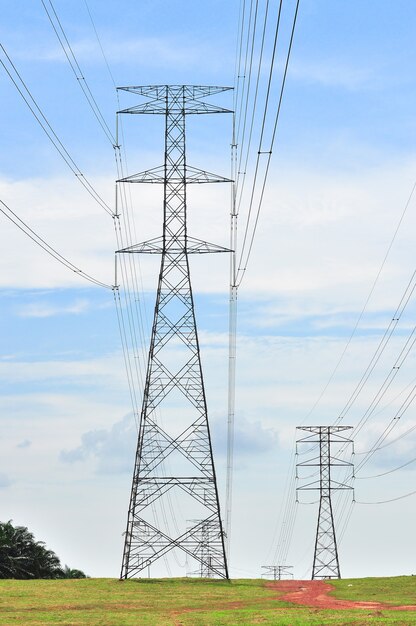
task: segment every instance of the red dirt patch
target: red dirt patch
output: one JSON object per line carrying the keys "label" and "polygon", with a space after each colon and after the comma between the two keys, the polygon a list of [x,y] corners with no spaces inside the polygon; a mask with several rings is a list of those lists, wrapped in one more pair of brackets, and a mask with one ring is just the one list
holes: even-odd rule
{"label": "red dirt patch", "polygon": [[322,609],[351,609],[378,610],[382,609],[407,611],[416,610],[416,605],[406,605],[394,606],[383,603],[370,601],[368,602],[337,599],[329,594],[333,591],[334,586],[327,582],[322,580],[303,581],[295,580],[286,580],[267,583],[267,587],[272,588],[285,594],[278,599],[297,604]]}

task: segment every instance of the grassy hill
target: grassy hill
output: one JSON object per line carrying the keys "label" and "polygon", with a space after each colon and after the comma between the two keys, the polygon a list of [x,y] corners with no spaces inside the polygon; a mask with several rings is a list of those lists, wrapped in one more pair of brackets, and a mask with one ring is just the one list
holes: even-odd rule
{"label": "grassy hill", "polygon": [[[256,580],[239,580],[227,581],[192,579],[140,579],[121,582],[113,579],[87,579],[83,580],[42,580],[32,581],[0,580],[0,625],[44,626],[58,624],[69,626],[233,626],[257,624],[266,625],[271,624],[280,626],[341,624],[348,625],[387,624],[416,625],[416,611],[408,611],[364,609],[325,610],[294,605],[278,599],[285,593],[279,589],[279,584],[268,586],[268,581]],[[394,578],[375,578],[335,581],[335,597],[358,601],[377,601],[393,605],[406,604],[416,604],[416,577],[398,577]]]}

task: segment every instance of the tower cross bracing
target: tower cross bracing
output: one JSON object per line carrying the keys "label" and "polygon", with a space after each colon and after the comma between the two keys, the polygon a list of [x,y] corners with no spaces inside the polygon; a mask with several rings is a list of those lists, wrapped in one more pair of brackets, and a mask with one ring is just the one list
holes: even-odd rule
{"label": "tower cross bracing", "polygon": [[[222,113],[229,110],[206,103],[203,98],[224,91],[229,88],[181,85],[163,86],[127,87],[121,89],[148,98],[146,102],[119,112],[125,114],[160,114],[165,116],[165,157],[163,165],[122,179],[122,183],[162,183],[164,188],[162,236],[119,250],[122,254],[162,254],[143,398],[122,563],[121,578],[129,578],[138,574],[171,551],[178,550],[195,560],[207,576],[228,578],[223,531],[209,425],[189,265],[189,254],[228,252],[226,248],[187,236],[187,184],[215,182],[231,182],[227,179],[186,165],[186,116],[192,114]],[[187,514],[193,506],[194,523],[173,533],[170,525],[155,513],[156,506],[174,494],[187,498]],[[167,408],[168,416],[175,415],[171,422],[163,427],[157,413]]]}
{"label": "tower cross bracing", "polygon": [[302,462],[297,463],[297,468],[308,467],[319,467],[319,480],[299,487],[297,491],[314,490],[320,490],[319,505],[312,572],[312,579],[322,579],[341,578],[339,559],[332,502],[332,494],[337,491],[353,489],[345,482],[335,480],[332,474],[333,467],[352,469],[353,465],[345,460],[334,455],[332,449],[334,444],[345,449],[353,441],[340,434],[351,429],[351,426],[302,426],[297,429],[311,433],[296,442],[306,444],[313,444],[312,451],[319,447],[319,455]]}

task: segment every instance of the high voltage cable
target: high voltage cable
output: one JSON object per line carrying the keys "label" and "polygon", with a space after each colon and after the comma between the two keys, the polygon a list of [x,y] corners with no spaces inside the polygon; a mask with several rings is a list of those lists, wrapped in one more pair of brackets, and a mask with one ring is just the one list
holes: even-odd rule
{"label": "high voltage cable", "polygon": [[[239,113],[237,117],[237,127],[236,138],[238,144],[239,142],[242,115],[244,107],[247,113],[247,101],[250,88],[252,66],[254,49],[255,32],[256,28],[258,8],[258,0],[256,0],[254,15],[254,20],[253,17],[253,0],[250,1],[250,9],[247,30],[245,57],[244,63],[243,83],[241,94],[241,100],[239,105],[238,98],[236,101],[236,109]],[[248,61],[249,57],[250,43],[250,34],[252,31],[252,37],[250,61]],[[246,93],[246,106],[243,105],[245,91]]]}
{"label": "high voltage cable", "polygon": [[406,201],[406,202],[393,235],[381,264],[362,309],[359,315],[349,338],[328,380],[319,396],[305,418],[306,419],[310,416],[318,405],[335,376],[351,342],[366,311],[369,303],[391,251],[398,233],[416,189],[416,180]]}
{"label": "high voltage cable", "polygon": [[[245,230],[243,240],[242,249],[240,255],[240,260],[238,264],[238,272],[240,272],[241,261],[247,238],[253,203],[253,196],[255,190],[262,144],[270,94],[270,90],[273,76],[274,66],[277,48],[277,44],[280,26],[280,22],[283,0],[280,0],[279,5],[275,30],[273,50],[270,65],[268,83],[262,121],[257,157],[249,207]],[[259,58],[258,71],[256,85],[256,96],[258,92],[259,80],[261,69],[261,63],[262,59],[266,33],[268,12],[268,6],[267,4],[264,21],[260,59]],[[253,115],[252,122],[254,125],[255,109],[256,100],[253,106]],[[248,150],[247,155],[244,177],[246,174],[248,155]],[[240,195],[240,203],[242,196],[242,192]],[[256,35],[253,31],[253,37]],[[248,99],[249,94],[246,95]],[[241,148],[241,155],[243,151]],[[238,186],[238,177],[237,184]]]}
{"label": "high voltage cable", "polygon": [[236,40],[236,46],[233,103],[232,134],[230,160],[230,177],[232,181],[230,200],[230,261],[229,272],[230,276],[229,293],[229,330],[228,353],[228,388],[227,411],[227,455],[226,478],[225,513],[225,541],[228,565],[230,568],[231,556],[231,536],[233,479],[234,445],[235,399],[237,329],[237,305],[238,289],[236,285],[236,257],[238,216],[236,210],[237,151],[236,128],[236,111],[238,103],[241,84],[241,66],[244,31],[246,0],[241,0],[240,4],[239,27]]}
{"label": "high voltage cable", "polygon": [[[269,146],[269,150],[263,151],[263,137],[268,106],[268,98],[267,98],[260,139],[253,184],[249,208],[249,216],[247,220],[242,249],[240,255],[239,270],[241,273],[238,284],[241,284],[250,258],[264,196],[269,170],[280,114],[289,63],[295,31],[300,0],[297,0],[288,49],[278,103],[278,105],[275,117],[272,136]],[[261,154],[267,154],[267,159],[265,171],[261,188],[260,196],[257,207],[256,215],[246,255],[244,257],[244,251],[247,239],[250,215],[253,207],[255,189],[257,180],[259,161]],[[276,30],[274,48],[277,44],[278,30],[279,23]],[[268,90],[268,96],[270,88],[272,75],[270,72]],[[274,60],[275,48],[273,54],[273,64]],[[279,22],[280,24],[280,12],[279,14]]]}
{"label": "high voltage cable", "polygon": [[80,87],[96,119],[110,143],[114,146],[116,141],[102,113],[83,73],[70,43],[54,6],[52,0],[48,0],[50,6],[52,10],[52,14],[48,9],[44,0],[40,0],[43,6],[53,29],[56,35],[69,64]]}
{"label": "high voltage cable", "polygon": [[391,499],[380,501],[370,502],[356,501],[357,504],[366,505],[373,505],[384,504],[393,502],[407,498],[416,494],[416,490],[411,492]]}
{"label": "high voltage cable", "polygon": [[286,495],[286,505],[283,514],[281,528],[274,555],[274,561],[284,564],[286,561],[291,542],[293,535],[298,509],[299,502],[293,492],[296,494],[296,477],[293,467],[292,470],[292,475],[288,484]]}
{"label": "high voltage cable", "polygon": [[399,422],[401,418],[405,413],[412,403],[416,397],[416,385],[415,385],[402,404],[396,414],[396,415],[381,434],[371,448],[357,466],[356,469],[357,472],[365,465],[379,448],[380,444],[382,444]]}
{"label": "high voltage cable", "polygon": [[[375,452],[381,448],[380,444],[386,439],[397,425],[401,417],[402,417],[416,397],[416,383],[407,396],[398,410],[395,417],[391,421],[375,442],[370,450],[366,453],[364,457],[356,467],[350,478],[345,480],[346,483],[360,477],[356,475],[364,465],[368,462]],[[373,478],[389,474],[399,470],[416,461],[416,459],[412,459],[412,460],[398,467],[378,475],[365,477],[363,478]],[[347,525],[352,514],[352,510],[350,510],[347,515],[342,533],[345,533]],[[416,428],[415,426],[410,429],[394,440],[394,441],[398,440],[410,432]],[[385,501],[385,503],[398,500],[413,494],[407,494],[407,495]],[[346,500],[344,498],[344,504],[340,516],[341,518],[345,511]],[[372,503],[363,503],[367,505]]]}
{"label": "high voltage cable", "polygon": [[367,455],[371,452],[375,452],[379,450],[384,449],[395,443],[401,439],[405,437],[416,430],[416,425],[414,425],[403,433],[398,436],[394,439],[383,445],[381,445],[375,448],[373,447],[371,450],[363,452],[355,452],[355,455]]}
{"label": "high voltage cable", "polygon": [[103,57],[109,74],[114,87],[117,89],[116,83],[112,72],[106,55],[100,38],[90,9],[87,0],[83,0],[90,19],[95,35],[101,51]]}
{"label": "high voltage cable", "polygon": [[[416,271],[412,275],[394,315],[364,373],[342,412],[336,423],[343,419],[364,386],[379,360],[399,321],[414,291],[416,285],[414,282]],[[410,352],[415,342],[416,337],[412,340],[416,327],[416,325],[402,348],[392,368],[353,432],[357,434],[372,415],[384,396]],[[416,397],[416,385],[415,383],[397,411],[395,416],[377,439],[371,448],[357,466],[351,480],[361,477],[356,475],[360,470],[371,458],[376,451],[380,449],[383,442],[390,434]],[[343,532],[345,532],[353,510],[350,510],[345,521]],[[344,501],[341,518],[345,511],[346,499]],[[400,467],[385,473],[391,473],[402,468]]]}
{"label": "high voltage cable", "polygon": [[98,280],[84,272],[67,259],[51,246],[20,218],[0,199],[0,212],[15,225],[36,244],[57,261],[72,271],[86,280],[99,286],[108,289],[113,289],[113,286],[109,285]]}
{"label": "high voltage cable", "polygon": [[356,479],[360,480],[364,480],[382,477],[389,474],[393,473],[416,462],[416,457],[414,457],[414,458],[398,467],[389,470],[378,474],[367,476],[355,476]]}
{"label": "high voltage cable", "polygon": [[237,109],[237,104],[239,96],[240,83],[241,75],[240,76],[241,69],[242,47],[243,37],[244,33],[245,13],[246,0],[241,0],[240,4],[238,25],[239,24],[238,32],[236,42],[235,64],[234,75],[234,82],[233,103],[234,115]]}
{"label": "high voltage cable", "polygon": [[[416,269],[410,279],[390,322],[381,339],[367,367],[353,391],[335,423],[342,421],[358,397],[378,363],[400,320],[416,288]],[[414,194],[416,186],[415,182],[408,197],[383,260],[362,310],[345,347],[329,379],[320,395],[305,419],[309,417],[319,403],[336,373],[364,314],[380,277]],[[410,352],[415,342],[411,340],[416,328],[415,327],[393,366],[367,410],[355,428],[354,433],[356,435],[372,415],[384,396]],[[396,415],[382,433],[355,469],[356,475],[378,449],[382,449],[381,445],[397,425],[400,418],[409,407],[415,398],[414,391],[416,387],[415,385],[402,404]],[[354,509],[350,508],[347,513],[342,530],[343,537]],[[345,513],[346,501],[345,497],[340,514],[341,519]],[[404,353],[404,359],[400,363],[400,359]],[[351,482],[355,475],[350,477]]]}
{"label": "high voltage cable", "polygon": [[[415,191],[416,187],[416,183],[415,183],[408,198],[399,220],[388,248],[365,303],[357,320],[353,330],[343,351],[333,371],[324,388],[313,406],[307,415],[305,419],[309,417],[319,403],[333,379],[354,336],[366,310],[387,260],[398,233]],[[354,402],[363,387],[359,388],[360,383],[364,382],[365,383],[378,361],[385,346],[384,347],[380,346],[378,347],[374,356],[362,378],[350,398],[345,408],[350,408],[350,401]],[[347,513],[341,534],[341,539],[344,534],[353,510],[353,502]],[[385,334],[386,336],[390,330],[390,326],[395,325],[387,340],[389,339],[399,320],[394,316]],[[382,440],[380,437],[376,444],[370,451],[371,454],[383,447],[379,445]],[[413,285],[410,294],[400,315],[400,317],[414,290],[415,285]],[[413,493],[390,500],[385,501],[387,502],[394,501],[414,494]],[[408,434],[416,428],[416,426],[408,430],[406,434]],[[345,415],[344,410],[338,419],[342,419]],[[403,433],[395,441],[406,435]],[[413,344],[412,344],[406,355],[407,356]],[[364,378],[368,372],[368,376],[364,381]],[[401,302],[402,305],[404,297],[403,295]],[[409,288],[410,282],[407,288],[405,294]],[[410,406],[410,402],[409,402],[406,409]],[[401,354],[403,354],[404,347]],[[413,275],[411,282],[414,277]]]}
{"label": "high voltage cable", "polygon": [[65,162],[79,181],[91,196],[109,215],[113,216],[113,212],[106,202],[101,197],[81,171],[56,133],[34,98],[7,52],[1,43],[0,47],[4,54],[10,66],[9,68],[1,58],[0,61],[1,64],[12,82],[34,117]]}
{"label": "high voltage cable", "polygon": [[[237,276],[241,268],[241,257],[238,266],[235,261],[238,208],[236,203],[241,165],[244,153],[246,159],[245,170],[247,167],[253,131],[265,39],[268,14],[269,0],[267,1],[263,27],[260,58],[257,75],[253,109],[251,114],[248,149],[244,152],[249,105],[255,43],[257,31],[258,9],[258,0],[253,11],[253,0],[251,0],[246,37],[245,33],[246,13],[246,1],[242,0],[240,6],[239,32],[237,38],[234,86],[235,85],[234,99],[235,109],[238,109],[237,124],[233,123],[233,134],[231,160],[234,184],[232,190],[231,231],[230,239],[236,243],[230,246],[234,251],[234,257],[231,261],[230,282],[229,380],[229,399],[227,457],[227,484],[226,511],[227,521],[230,517],[232,480],[233,433],[234,405],[230,399],[234,397],[235,373],[235,344],[237,295],[242,277],[239,281]],[[273,130],[269,158],[269,164],[275,138],[280,111],[299,5],[299,0],[296,7],[279,100]],[[261,149],[268,109],[271,83],[273,75],[282,4],[281,0],[279,7],[277,23],[275,30],[274,46],[269,75],[269,82],[263,119],[260,143]],[[257,226],[258,218],[265,188],[268,171],[267,167],[256,219],[251,239],[248,256],[249,258]],[[257,180],[257,169],[256,171],[243,245],[243,254],[247,236],[254,199],[254,191]],[[240,130],[242,134],[241,143],[241,156],[237,158],[237,149],[240,139]],[[245,40],[244,74],[242,76],[243,50],[243,44]],[[229,533],[230,525],[228,520],[226,526]]]}
{"label": "high voltage cable", "polygon": [[[145,362],[143,318],[141,310],[141,299],[132,296],[133,291],[136,295],[140,292],[134,260],[130,254],[128,259],[121,255],[120,267],[123,280],[126,290],[123,294],[125,301],[125,314],[118,286],[114,289],[114,297],[127,377],[135,422],[138,429],[139,411],[139,405],[136,387],[143,393],[143,367]],[[122,155],[118,142],[109,128],[88,85],[51,1],[49,1],[66,46],[42,0],[45,9],[69,63],[96,118],[108,139],[114,148],[118,179],[124,178]],[[116,238],[119,250],[133,244],[129,204],[125,190],[125,185],[122,185],[120,197],[124,217],[123,226],[127,242],[123,242],[123,236],[117,206],[117,192],[116,195],[116,210],[114,220]],[[85,5],[91,21],[99,46],[114,86],[115,81],[97,31],[89,6],[85,0]],[[167,525],[167,515],[163,505],[160,511]],[[157,521],[158,515],[156,507],[152,505],[153,512]],[[166,556],[164,559],[170,576],[170,569]],[[176,520],[173,513],[172,519],[176,528]],[[168,504],[172,511],[172,506],[169,496]],[[142,352],[143,366],[141,364],[140,354]],[[117,102],[120,100],[116,91]]]}
{"label": "high voltage cable", "polygon": [[412,275],[391,320],[380,341],[366,369],[344,407],[340,413],[337,422],[342,420],[350,409],[357,398],[381,357],[399,322],[416,288],[416,269]]}
{"label": "high voltage cable", "polygon": [[[238,285],[236,280],[237,266],[236,262],[237,246],[237,233],[238,211],[236,202],[239,175],[238,170],[238,148],[244,98],[245,97],[243,132],[242,143],[244,139],[250,90],[258,7],[258,0],[256,2],[253,22],[253,0],[251,0],[249,16],[246,29],[246,0],[241,0],[239,18],[238,22],[239,26],[236,41],[234,88],[234,109],[231,148],[231,178],[234,182],[231,189],[230,232],[230,247],[232,251],[230,259],[229,327],[228,392],[227,429],[227,459],[226,482],[225,517],[225,527],[228,563],[230,563],[232,494],[234,443],[235,395],[236,353],[237,312]],[[245,40],[245,47],[244,70],[243,69],[243,48]],[[248,61],[250,48],[250,35],[251,31],[251,48],[250,61]]]}
{"label": "high voltage cable", "polygon": [[416,342],[416,325],[415,325],[405,344],[402,348],[391,369],[385,378],[382,384],[372,400],[369,406],[361,418],[358,424],[354,429],[355,434],[359,432],[371,416],[376,408],[379,404],[392,383]]}
{"label": "high voltage cable", "polygon": [[[239,211],[243,197],[249,158],[252,140],[259,89],[265,42],[269,7],[269,0],[267,0],[266,5],[263,23],[263,27],[257,73],[255,91],[253,101],[252,110],[247,148],[245,148],[245,131],[243,135],[240,148],[240,157],[238,165],[237,180],[236,186],[239,193],[239,199],[237,203],[237,213]],[[245,152],[244,167],[242,165],[244,150]],[[241,187],[239,187],[240,183],[240,175],[242,179]],[[246,118],[244,121],[244,130],[246,125]],[[247,94],[247,101],[248,103],[249,94]],[[253,42],[255,35],[253,31]]]}

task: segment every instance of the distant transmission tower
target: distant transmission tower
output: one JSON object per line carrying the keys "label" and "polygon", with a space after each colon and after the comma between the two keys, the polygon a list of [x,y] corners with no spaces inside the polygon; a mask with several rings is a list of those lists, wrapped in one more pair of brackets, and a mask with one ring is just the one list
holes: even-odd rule
{"label": "distant transmission tower", "polygon": [[336,444],[344,446],[348,444],[352,444],[352,440],[346,438],[338,433],[351,429],[351,426],[306,426],[297,428],[311,434],[297,441],[297,444],[314,444],[310,450],[311,454],[319,445],[319,454],[303,462],[297,463],[297,467],[319,467],[319,481],[314,481],[298,488],[298,490],[320,490],[320,495],[318,519],[312,573],[312,579],[322,579],[341,578],[332,504],[332,492],[342,490],[351,490],[352,488],[346,484],[333,479],[331,475],[331,467],[352,467],[353,464],[331,455],[331,444]]}
{"label": "distant transmission tower", "polygon": [[[200,559],[199,569],[189,572],[189,575],[194,576],[198,576],[202,578],[211,578],[215,577],[215,572],[213,569],[213,559],[211,553],[211,543],[214,539],[215,544],[215,533],[209,524],[204,524],[200,526],[199,537],[199,547],[197,548]],[[200,521],[198,520],[193,520],[193,523]]]}
{"label": "distant transmission tower", "polygon": [[293,578],[293,573],[289,570],[293,570],[293,566],[277,565],[273,565],[269,566],[262,566],[262,570],[266,570],[262,573],[262,577],[270,577],[274,580],[281,580],[286,577]]}
{"label": "distant transmission tower", "polygon": [[[126,254],[133,253],[162,254],[139,430],[121,573],[121,579],[133,577],[172,550],[175,556],[178,549],[199,563],[201,572],[210,576],[229,578],[224,545],[224,537],[213,458],[188,258],[190,254],[229,252],[226,248],[187,236],[187,185],[192,183],[231,182],[225,178],[186,165],[185,122],[186,115],[231,112],[225,109],[204,102],[203,98],[225,91],[230,88],[180,85],[162,86],[125,87],[120,89],[148,98],[146,102],[119,112],[127,114],[160,114],[165,116],[165,159],[163,165],[123,179],[124,183],[161,183],[164,187],[163,218],[163,236],[117,251]],[[172,531],[172,506],[183,514],[182,527]],[[185,525],[190,516],[199,520],[189,528]],[[163,408],[163,428],[157,413]],[[171,492],[175,497],[175,503],[170,502]]]}

